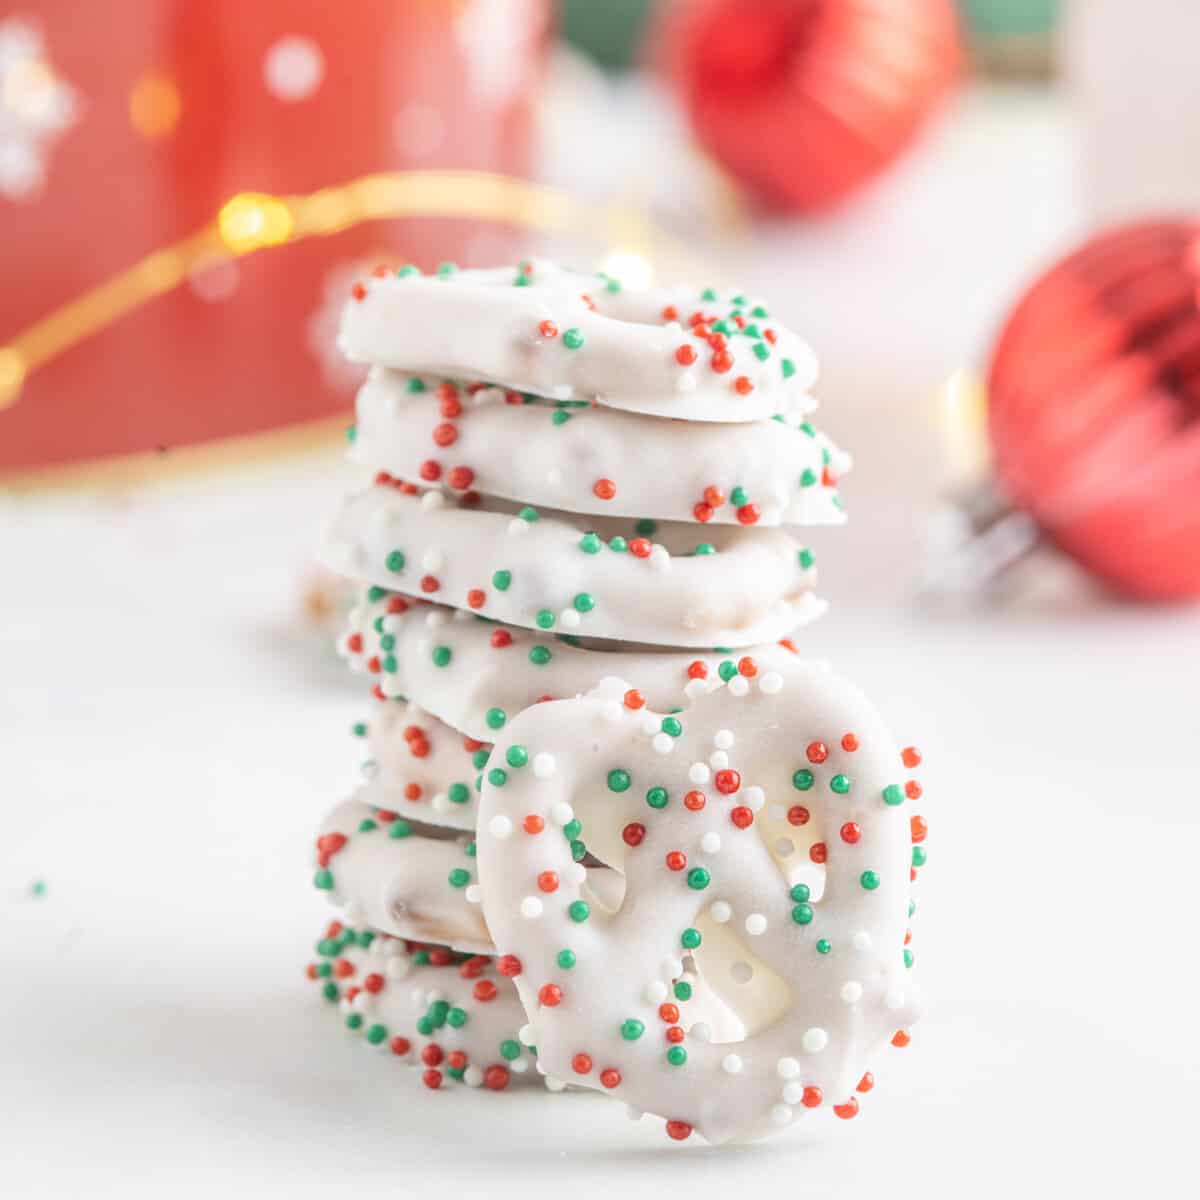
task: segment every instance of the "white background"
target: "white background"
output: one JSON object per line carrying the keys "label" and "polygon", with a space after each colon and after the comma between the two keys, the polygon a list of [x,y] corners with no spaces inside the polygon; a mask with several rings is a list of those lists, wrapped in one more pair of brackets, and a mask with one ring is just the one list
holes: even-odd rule
{"label": "white background", "polygon": [[[347,732],[364,704],[328,648],[297,621],[297,585],[317,528],[343,481],[331,458],[117,497],[10,500],[0,512],[4,594],[0,639],[0,947],[0,1189],[13,1196],[310,1195],[729,1194],[733,1189],[805,1196],[1083,1194],[1190,1193],[1197,1082],[1197,790],[1189,769],[1200,731],[1196,695],[1200,626],[1194,612],[1127,609],[1083,596],[984,611],[936,609],[910,598],[919,530],[939,480],[927,398],[938,378],[980,351],[1006,295],[1074,221],[1067,180],[1071,141],[1060,110],[1040,100],[974,95],[946,122],[929,148],[859,207],[816,232],[766,228],[735,254],[750,283],[772,293],[823,353],[827,422],[858,452],[859,472],[846,489],[854,523],[818,543],[834,613],[804,635],[803,646],[864,686],[903,740],[924,749],[930,861],[921,883],[914,946],[928,1010],[906,1051],[888,1051],[857,1121],[806,1120],[794,1133],[760,1145],[717,1149],[669,1143],[658,1120],[629,1121],[620,1105],[596,1095],[429,1093],[401,1066],[345,1036],[302,972],[329,910],[308,885],[310,843],[319,817],[351,781],[360,750]],[[28,898],[32,879],[46,879],[45,898]]]}

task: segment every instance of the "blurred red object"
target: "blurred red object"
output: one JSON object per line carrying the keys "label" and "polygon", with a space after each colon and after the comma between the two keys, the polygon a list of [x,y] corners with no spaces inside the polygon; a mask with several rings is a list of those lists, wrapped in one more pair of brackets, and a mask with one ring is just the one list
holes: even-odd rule
{"label": "blurred red object", "polygon": [[1200,597],[1200,223],[1183,219],[1150,221],[1121,227],[1093,238],[1042,275],[1013,309],[994,348],[989,371],[989,427],[998,476],[1015,504],[1028,510],[1049,537],[1070,555],[1125,593],[1144,599],[1171,600]]}
{"label": "blurred red object", "polygon": [[699,142],[761,203],[780,210],[811,211],[834,204],[867,182],[902,153],[958,74],[961,57],[953,0],[684,0],[671,0],[654,28],[654,49],[682,101]]}
{"label": "blurred red object", "polygon": [[358,268],[378,255],[431,268],[440,260],[491,261],[511,253],[512,231],[449,217],[361,223],[324,236],[287,241],[242,257],[211,255],[178,286],[83,338],[68,339],[23,379],[23,356],[11,344],[20,333],[151,254],[166,253],[146,267],[147,283],[159,267],[168,272],[178,247],[239,193],[310,194],[375,172],[455,167],[523,175],[529,166],[536,95],[549,21],[550,0],[359,0],[352,7],[313,0],[128,0],[118,6],[63,0],[27,0],[21,18],[0,15],[0,253],[6,283],[0,295],[0,471],[16,471],[266,430],[333,413],[350,399],[330,342],[335,311]]}

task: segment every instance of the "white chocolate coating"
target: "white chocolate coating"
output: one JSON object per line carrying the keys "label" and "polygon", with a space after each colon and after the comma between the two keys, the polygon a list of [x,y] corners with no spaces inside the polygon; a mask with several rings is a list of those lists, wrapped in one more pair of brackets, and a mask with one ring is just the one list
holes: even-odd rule
{"label": "white chocolate coating", "polygon": [[541,1081],[533,1052],[518,1039],[525,1017],[511,980],[499,973],[493,960],[479,955],[466,959],[442,949],[420,947],[375,931],[353,929],[334,921],[317,944],[317,959],[309,965],[308,976],[320,985],[325,999],[336,1003],[345,1027],[399,1062],[424,1066],[426,1086],[440,1086],[447,1077],[494,1090]]}
{"label": "white chocolate coating", "polygon": [[[376,485],[345,500],[328,528],[323,547],[323,560],[332,570],[364,582],[478,611],[483,616],[537,630],[541,613],[548,617],[547,641],[554,632],[678,647],[745,646],[778,639],[824,610],[811,590],[816,578],[809,553],[782,530],[660,524],[643,557],[610,548],[612,535],[637,540],[631,525],[602,518],[547,514],[534,519],[454,505],[439,492],[409,495],[391,486]],[[582,548],[592,530],[603,540],[591,554]],[[689,553],[700,543],[716,548],[714,553]]]}
{"label": "white chocolate coating", "polygon": [[[604,406],[655,415],[716,422],[739,422],[810,411],[815,406],[806,393],[816,380],[817,364],[812,350],[793,333],[766,318],[753,318],[754,303],[683,288],[610,291],[607,279],[566,271],[547,262],[534,262],[528,274],[513,268],[459,271],[449,276],[371,277],[361,282],[343,312],[338,344],[350,361],[454,378],[479,379],[553,399],[591,399]],[[723,351],[682,323],[699,314],[727,323]],[[694,361],[685,365],[676,358],[681,345],[694,351]],[[663,315],[670,307],[677,310],[675,321]],[[739,318],[752,332],[737,328]],[[528,286],[513,286],[520,277]]]}
{"label": "white chocolate coating", "polygon": [[358,394],[356,435],[349,455],[353,462],[398,477],[571,512],[689,522],[702,518],[715,524],[826,525],[845,522],[836,483],[850,468],[850,459],[806,422],[790,425],[778,420],[729,425],[655,418],[601,407],[553,408],[543,404],[511,403],[502,388],[476,390],[375,368]]}
{"label": "white chocolate coating", "polygon": [[[485,912],[498,948],[522,964],[516,982],[545,1071],[565,1076],[581,1053],[597,1069],[572,1074],[573,1082],[597,1088],[600,1067],[619,1070],[621,1083],[608,1091],[638,1109],[665,1116],[675,1137],[695,1130],[711,1142],[767,1135],[823,1102],[845,1116],[858,1110],[854,1092],[868,1063],[916,1013],[907,941],[913,830],[902,790],[902,757],[876,714],[860,693],[826,670],[803,665],[738,677],[693,700],[666,733],[662,716],[624,705],[625,682],[611,679],[586,698],[534,706],[509,723],[492,752],[502,756],[517,744],[531,765],[482,790],[478,857]],[[742,1021],[745,1036],[734,1044],[709,1041],[659,1009],[664,985],[678,977],[685,953]],[[627,887],[620,907],[578,906],[581,896],[561,839],[544,834],[553,818],[570,812],[590,852],[623,874]],[[558,957],[565,946],[576,956],[567,971]],[[666,790],[665,804],[650,803],[652,788]],[[536,913],[525,902],[542,894]]]}
{"label": "white chocolate coating", "polygon": [[[537,633],[480,620],[472,614],[391,595],[372,601],[363,593],[351,611],[345,634],[337,640],[338,649],[354,670],[373,675],[384,697],[419,696],[424,707],[446,724],[481,741],[493,739],[506,720],[544,698],[571,698],[588,692],[609,675],[627,679],[643,693],[650,708],[666,710],[678,704],[684,688],[703,688],[704,680],[718,677],[720,669],[731,670],[745,653],[766,669],[784,669],[798,653],[790,639],[728,654],[710,651],[594,650],[554,641],[551,660],[540,665],[530,661],[529,649],[546,641]],[[433,646],[442,644],[452,651],[449,666],[439,669],[432,660]],[[444,825],[451,822],[432,814],[425,818]]]}
{"label": "white chocolate coating", "polygon": [[416,941],[439,943],[467,953],[488,953],[493,945],[479,906],[467,897],[477,880],[472,842],[466,838],[453,838],[434,828],[413,826],[393,811],[381,811],[355,798],[337,805],[324,819],[317,842],[315,885],[327,893],[331,901],[346,911],[353,924],[368,924],[377,930]]}
{"label": "white chocolate coating", "polygon": [[365,772],[367,781],[356,797],[363,802],[396,812],[402,817],[439,826],[466,831],[475,830],[478,795],[475,784],[491,746],[464,735],[411,704],[390,703],[377,706],[368,723],[367,739],[371,757]]}

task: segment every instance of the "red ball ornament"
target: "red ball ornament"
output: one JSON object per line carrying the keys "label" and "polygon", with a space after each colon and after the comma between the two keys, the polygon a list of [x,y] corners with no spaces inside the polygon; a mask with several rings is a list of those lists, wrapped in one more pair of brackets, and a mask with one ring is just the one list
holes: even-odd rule
{"label": "red ball ornament", "polygon": [[989,430],[998,479],[1011,500],[1032,515],[1046,536],[1084,566],[1125,593],[1142,599],[1173,600],[1200,597],[1200,456],[1195,420],[1200,414],[1200,221],[1154,220],[1120,227],[1093,237],[1042,275],[1012,310],[995,345],[988,373]]}
{"label": "red ball ornament", "polygon": [[871,179],[906,149],[957,75],[962,60],[953,0],[736,0],[677,0],[665,8],[657,27],[659,55],[701,144],[761,203],[781,210],[806,211],[829,207]]}

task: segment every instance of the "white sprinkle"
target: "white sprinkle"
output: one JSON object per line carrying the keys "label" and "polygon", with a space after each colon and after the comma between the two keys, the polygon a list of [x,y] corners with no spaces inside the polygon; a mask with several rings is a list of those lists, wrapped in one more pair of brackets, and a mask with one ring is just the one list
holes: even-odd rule
{"label": "white sprinkle", "polygon": [[667,979],[674,980],[680,977],[683,972],[683,964],[680,959],[670,957],[665,959],[662,965],[662,971]]}
{"label": "white sprinkle", "polygon": [[565,1090],[566,1084],[562,1081],[547,1074],[544,1078],[544,1083],[547,1090],[553,1093],[559,1093]]}
{"label": "white sprinkle", "polygon": [[790,1123],[793,1115],[791,1107],[785,1104],[777,1104],[772,1107],[770,1115],[773,1124],[779,1126],[783,1126]]}
{"label": "white sprinkle", "polygon": [[861,930],[854,933],[852,940],[853,947],[860,951],[866,951],[870,949],[872,945],[871,935],[866,930]]}
{"label": "white sprinkle", "polygon": [[712,775],[707,763],[696,761],[689,767],[688,776],[689,780],[695,784],[706,784]]}
{"label": "white sprinkle", "polygon": [[482,1071],[478,1066],[470,1065],[464,1071],[463,1080],[466,1085],[472,1087],[478,1087],[482,1085],[484,1076]]}
{"label": "white sprinkle", "polygon": [[531,1046],[536,1044],[535,1036],[533,1028],[529,1022],[519,1027],[518,1032],[518,1039],[524,1046]]}
{"label": "white sprinkle", "polygon": [[765,803],[765,794],[764,789],[758,786],[749,786],[742,789],[740,795],[741,802],[755,812],[760,811]]}
{"label": "white sprinkle", "polygon": [[[558,826],[564,826],[574,818],[573,807],[567,801],[558,801],[550,808],[550,817]],[[534,765],[535,775],[537,772],[538,757],[550,757],[548,756],[535,756]]]}
{"label": "white sprinkle", "polygon": [[640,1110],[630,1105],[624,1105],[626,1117],[630,1120],[636,1122],[642,1120],[644,1113]]}
{"label": "white sprinkle", "polygon": [[729,755],[723,750],[714,750],[709,757],[709,765],[714,771],[725,769],[729,764]]}
{"label": "white sprinkle", "polygon": [[693,700],[699,695],[706,694],[709,689],[707,681],[703,679],[695,678],[688,681],[683,690],[685,695],[688,699]]}
{"label": "white sprinkle", "polygon": [[519,536],[528,533],[531,524],[518,516],[510,522],[507,528],[508,535]]}
{"label": "white sprinkle", "polygon": [[902,990],[898,989],[889,989],[885,996],[884,1001],[885,1007],[893,1011],[901,1009],[905,1003],[905,996]]}
{"label": "white sprinkle", "polygon": [[698,1041],[709,1043],[712,1041],[713,1034],[710,1026],[705,1021],[697,1021],[688,1031],[689,1036]]}
{"label": "white sprinkle", "polygon": [[445,557],[441,551],[435,548],[426,551],[422,557],[422,566],[425,571],[430,572],[436,572],[442,569],[445,564]]}
{"label": "white sprinkle", "polygon": [[743,1061],[741,1057],[735,1053],[729,1053],[722,1059],[721,1064],[723,1070],[729,1074],[738,1074],[742,1069],[743,1065]]}
{"label": "white sprinkle", "polygon": [[556,761],[553,755],[544,751],[535,755],[532,762],[533,774],[540,779],[547,779],[554,775],[556,768]]}
{"label": "white sprinkle", "polygon": [[863,988],[861,983],[855,980],[851,980],[844,983],[840,990],[841,999],[846,1003],[851,1005],[855,1004],[861,999],[863,992]]}
{"label": "white sprinkle", "polygon": [[657,571],[664,571],[668,569],[670,565],[670,556],[666,548],[658,544],[653,544],[648,561],[651,568]]}
{"label": "white sprinkle", "polygon": [[653,737],[656,733],[660,731],[661,721],[652,714],[643,712],[637,718],[638,729],[645,737]]}
{"label": "white sprinkle", "polygon": [[468,903],[479,905],[481,903],[482,897],[481,887],[477,883],[469,884],[465,891],[465,898]]}
{"label": "white sprinkle", "polygon": [[802,1037],[802,1046],[806,1053],[814,1054],[819,1053],[825,1049],[829,1040],[828,1035],[824,1029],[817,1027],[813,1027],[806,1030]]}
{"label": "white sprinkle", "polygon": [[719,852],[721,848],[721,839],[719,834],[714,831],[709,831],[704,834],[701,840],[701,847],[704,852],[710,854],[715,854]]}
{"label": "white sprinkle", "polygon": [[454,623],[462,624],[476,619],[475,614],[465,609],[454,609],[451,619]]}
{"label": "white sprinkle", "polygon": [[802,1102],[805,1089],[803,1083],[796,1081],[790,1081],[784,1085],[781,1091],[781,1095],[784,1102],[791,1105],[798,1105]]}
{"label": "white sprinkle", "polygon": [[795,853],[795,844],[790,838],[782,837],[776,840],[774,849],[777,856],[782,857],[788,857]]}
{"label": "white sprinkle", "polygon": [[496,838],[501,840],[509,838],[513,831],[513,823],[509,817],[502,815],[496,815],[491,818],[488,825],[489,832]]}
{"label": "white sprinkle", "polygon": [[657,754],[664,755],[669,754],[673,749],[675,740],[671,736],[664,732],[658,732],[652,739],[652,747]]}
{"label": "white sprinkle", "polygon": [[774,821],[783,821],[786,817],[786,810],[784,806],[780,804],[773,804],[768,807],[767,813],[770,819]]}
{"label": "white sprinkle", "polygon": [[572,862],[564,869],[564,874],[569,883],[579,885],[586,881],[587,875],[587,870],[582,863],[576,862]]}
{"label": "white sprinkle", "polygon": [[800,1073],[801,1068],[798,1060],[793,1057],[785,1056],[778,1059],[776,1065],[777,1074],[782,1078],[787,1080],[796,1078]]}
{"label": "white sprinkle", "polygon": [[783,685],[783,679],[781,675],[775,672],[767,672],[761,678],[759,684],[760,689],[764,694],[773,695],[781,692]]}
{"label": "white sprinkle", "polygon": [[325,61],[319,45],[307,37],[292,34],[282,37],[271,45],[264,59],[263,72],[267,89],[277,99],[287,102],[297,102],[308,98],[316,92],[325,76]]}
{"label": "white sprinkle", "polygon": [[395,980],[401,979],[407,976],[411,969],[411,963],[406,957],[393,957],[388,960],[385,970],[388,977]]}
{"label": "white sprinkle", "polygon": [[443,812],[448,811],[450,806],[450,802],[447,795],[443,793],[436,793],[432,799],[431,805],[436,811]]}
{"label": "white sprinkle", "polygon": [[510,1063],[509,1068],[513,1073],[520,1074],[527,1073],[529,1066],[528,1060],[521,1058]]}
{"label": "white sprinkle", "polygon": [[676,381],[677,390],[682,393],[689,393],[695,390],[697,386],[697,381],[693,371],[688,370],[678,374]]}
{"label": "white sprinkle", "polygon": [[560,626],[572,629],[580,627],[582,619],[581,615],[574,607],[563,609],[560,613],[558,618]]}
{"label": "white sprinkle", "polygon": [[540,917],[543,912],[543,903],[541,899],[535,896],[526,896],[520,903],[519,910],[522,916],[528,919],[535,919]]}
{"label": "white sprinkle", "polygon": [[432,490],[424,493],[421,497],[420,503],[422,508],[426,510],[435,510],[444,507],[446,501],[444,496],[439,490]]}
{"label": "white sprinkle", "polygon": [[735,739],[734,733],[728,729],[721,729],[716,732],[713,738],[714,745],[719,749],[724,750],[728,750],[734,745]]}
{"label": "white sprinkle", "polygon": [[366,1011],[371,1007],[373,998],[372,994],[363,989],[357,994],[352,1002],[352,1009],[361,1012]]}
{"label": "white sprinkle", "polygon": [[709,911],[710,915],[715,922],[721,924],[727,923],[732,918],[732,908],[728,902],[719,900],[712,903]]}
{"label": "white sprinkle", "polygon": [[352,927],[357,927],[366,924],[365,912],[360,904],[354,902],[350,902],[345,905],[344,914],[344,919],[346,924]]}
{"label": "white sprinkle", "polygon": [[569,400],[573,398],[574,394],[574,390],[572,386],[568,384],[559,384],[552,386],[551,390],[553,394],[551,398],[562,400]]}
{"label": "white sprinkle", "polygon": [[728,689],[732,695],[739,698],[744,697],[748,694],[750,685],[748,681],[744,676],[739,675],[733,677],[728,684]]}
{"label": "white sprinkle", "polygon": [[744,925],[746,932],[752,936],[757,936],[762,934],[767,929],[767,920],[764,915],[756,913],[751,913],[745,920]]}
{"label": "white sprinkle", "polygon": [[654,980],[647,984],[644,994],[648,1003],[656,1006],[662,1003],[667,999],[668,993],[668,989],[666,984],[659,980]]}
{"label": "white sprinkle", "polygon": [[602,718],[611,723],[619,722],[622,719],[623,711],[621,703],[614,700],[606,701],[602,706],[601,711]]}

